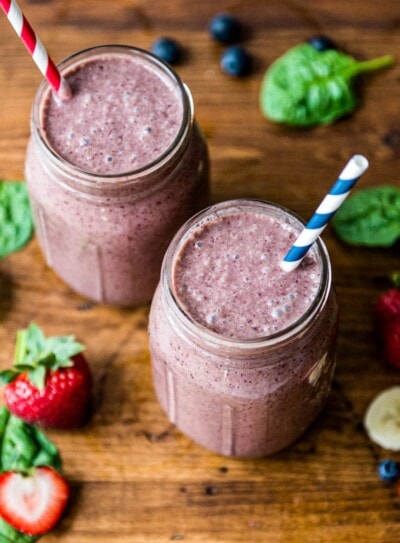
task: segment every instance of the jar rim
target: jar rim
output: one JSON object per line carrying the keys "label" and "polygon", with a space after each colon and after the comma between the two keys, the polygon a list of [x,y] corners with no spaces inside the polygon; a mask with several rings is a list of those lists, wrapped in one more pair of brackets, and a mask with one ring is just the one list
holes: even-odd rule
{"label": "jar rim", "polygon": [[[31,131],[50,160],[66,171],[79,175],[82,181],[87,184],[98,184],[99,180],[105,182],[118,179],[117,188],[125,181],[130,182],[133,177],[152,173],[164,165],[179,150],[186,139],[194,118],[194,110],[192,97],[189,89],[176,72],[166,63],[149,51],[133,46],[114,44],[106,44],[83,49],[72,54],[56,65],[61,73],[71,70],[83,60],[87,61],[101,56],[105,54],[118,56],[125,55],[140,58],[144,58],[151,64],[157,67],[175,83],[182,99],[183,108],[181,125],[173,141],[157,158],[141,167],[124,172],[102,174],[84,169],[70,162],[56,151],[51,145],[46,138],[41,117],[43,102],[52,89],[46,79],[42,81],[36,93],[31,112]],[[115,183],[110,183],[111,187]]]}
{"label": "jar rim", "polygon": [[316,254],[320,263],[321,277],[317,293],[303,315],[288,326],[274,334],[246,339],[231,338],[211,330],[193,318],[184,308],[175,292],[173,278],[174,261],[181,247],[192,231],[201,224],[204,219],[212,214],[231,209],[252,208],[257,208],[264,212],[271,212],[275,211],[283,214],[301,229],[306,223],[300,216],[279,204],[259,199],[243,198],[234,200],[229,200],[212,205],[199,212],[186,222],[174,236],[164,256],[161,274],[162,291],[165,296],[164,300],[172,310],[172,314],[193,341],[198,336],[212,348],[225,348],[231,351],[257,350],[273,347],[291,339],[304,331],[315,316],[325,304],[331,290],[332,274],[329,256],[326,246],[321,238],[317,239],[312,249]]}

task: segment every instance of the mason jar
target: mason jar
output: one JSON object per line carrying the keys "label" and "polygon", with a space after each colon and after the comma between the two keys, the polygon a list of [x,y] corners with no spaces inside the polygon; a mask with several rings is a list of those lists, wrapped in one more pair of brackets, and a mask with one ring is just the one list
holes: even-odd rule
{"label": "mason jar", "polygon": [[[160,281],[151,305],[149,327],[153,382],[157,397],[169,420],[187,436],[199,444],[222,455],[240,457],[260,457],[274,453],[290,445],[304,432],[320,411],[329,393],[335,362],[338,321],[338,306],[332,285],[330,260],[324,243],[319,239],[310,250],[309,262],[304,263],[301,270],[292,272],[286,278],[276,271],[280,278],[269,294],[261,294],[264,268],[268,268],[268,259],[273,259],[276,238],[280,235],[278,230],[289,231],[293,240],[304,226],[303,221],[288,210],[273,203],[246,199],[219,203],[197,214],[180,229],[173,239],[164,258]],[[276,319],[265,332],[251,311],[258,304],[260,315],[278,315],[287,308],[287,300],[295,300],[295,294],[278,294],[280,281],[291,281],[299,299],[298,312],[293,321],[282,325]],[[312,293],[303,312],[301,296],[307,295],[302,290],[307,274],[315,274],[315,287],[307,289]],[[191,301],[183,298],[182,287],[184,279]],[[226,311],[223,306],[226,299],[236,300]],[[242,261],[243,276],[235,267]],[[221,319],[221,330],[215,325],[218,315]],[[249,328],[241,335],[242,322]],[[250,285],[249,290],[242,290],[241,284]],[[224,243],[224,239],[229,241],[229,253]],[[216,308],[210,312],[214,298]],[[262,235],[266,240],[257,244]],[[228,224],[231,230],[225,235]]]}
{"label": "mason jar", "polygon": [[163,255],[174,233],[195,211],[204,207],[208,194],[209,163],[206,143],[194,118],[193,105],[189,90],[171,68],[150,53],[129,46],[99,46],[79,52],[60,63],[58,68],[72,89],[72,99],[63,102],[53,95],[47,81],[42,81],[34,101],[31,117],[31,137],[27,148],[25,172],[38,242],[48,264],[71,289],[91,300],[124,306],[146,303],[151,299],[158,281]]}

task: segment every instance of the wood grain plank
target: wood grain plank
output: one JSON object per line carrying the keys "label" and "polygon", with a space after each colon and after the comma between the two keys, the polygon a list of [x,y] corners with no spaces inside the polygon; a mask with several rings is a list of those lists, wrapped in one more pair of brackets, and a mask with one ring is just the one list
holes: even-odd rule
{"label": "wood grain plank", "polygon": [[[336,373],[332,391],[322,415],[296,444],[271,458],[247,461],[220,457],[194,444],[171,425],[157,402],[152,387],[147,332],[148,306],[123,310],[89,302],[73,292],[47,267],[34,238],[25,249],[0,261],[0,368],[6,367],[12,359],[15,331],[34,320],[50,334],[73,333],[85,343],[95,380],[92,419],[84,429],[72,432],[47,432],[60,448],[72,495],[65,517],[55,531],[41,539],[47,543],[158,543],[178,540],[196,543],[346,543],[359,540],[368,543],[399,543],[400,499],[394,486],[380,484],[376,472],[377,463],[388,455],[400,461],[398,453],[388,453],[370,442],[361,425],[367,404],[383,388],[399,383],[399,373],[384,364],[373,327],[372,304],[388,285],[388,274],[399,267],[399,246],[383,250],[349,247],[339,241],[330,227],[323,234],[331,255],[335,284],[342,309]],[[400,20],[397,0],[339,2],[332,0],[299,2],[292,0],[264,2],[259,0],[188,3],[184,0],[116,0],[110,3],[99,0],[21,0],[21,5],[56,62],[79,49],[105,43],[131,44],[147,49],[158,35],[174,35],[185,46],[185,59],[176,69],[192,90],[197,118],[208,140],[212,162],[212,201],[243,197],[267,199],[283,204],[307,219],[351,153],[362,152],[370,158],[370,169],[362,180],[362,187],[399,183],[400,157],[399,90],[399,65],[359,80],[360,106],[352,116],[333,125],[309,130],[295,130],[270,124],[259,114],[258,97],[262,76],[270,63],[292,46],[317,33],[330,34],[343,48],[361,60],[390,53],[400,58]],[[4,18],[0,18],[0,178],[22,179],[31,105],[41,77]],[[231,79],[220,72],[219,61],[223,47],[210,39],[206,25],[216,11],[233,11],[245,24],[243,42],[255,58],[254,72],[245,79]]]}

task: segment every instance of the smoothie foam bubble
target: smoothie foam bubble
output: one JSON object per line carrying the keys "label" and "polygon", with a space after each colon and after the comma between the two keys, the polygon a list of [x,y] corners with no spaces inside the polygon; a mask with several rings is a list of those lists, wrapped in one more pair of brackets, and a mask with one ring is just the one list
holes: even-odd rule
{"label": "smoothie foam bubble", "polygon": [[195,228],[181,248],[174,267],[174,288],[182,308],[200,324],[221,335],[237,339],[250,339],[271,335],[291,325],[303,315],[316,295],[320,284],[320,264],[312,251],[294,274],[288,274],[279,267],[282,256],[298,234],[294,226],[280,222],[274,217],[261,212],[235,209],[232,213],[215,216]]}

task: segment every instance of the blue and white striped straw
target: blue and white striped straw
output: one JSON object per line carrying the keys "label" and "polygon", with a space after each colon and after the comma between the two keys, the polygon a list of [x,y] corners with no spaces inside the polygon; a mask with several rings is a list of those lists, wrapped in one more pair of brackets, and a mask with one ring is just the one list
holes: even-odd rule
{"label": "blue and white striped straw", "polygon": [[332,217],[347,197],[355,184],[368,167],[368,161],[363,155],[354,155],[345,166],[339,177],[321,203],[297,239],[284,258],[281,263],[281,267],[284,271],[289,272],[295,269],[300,263],[310,248],[325,228]]}

